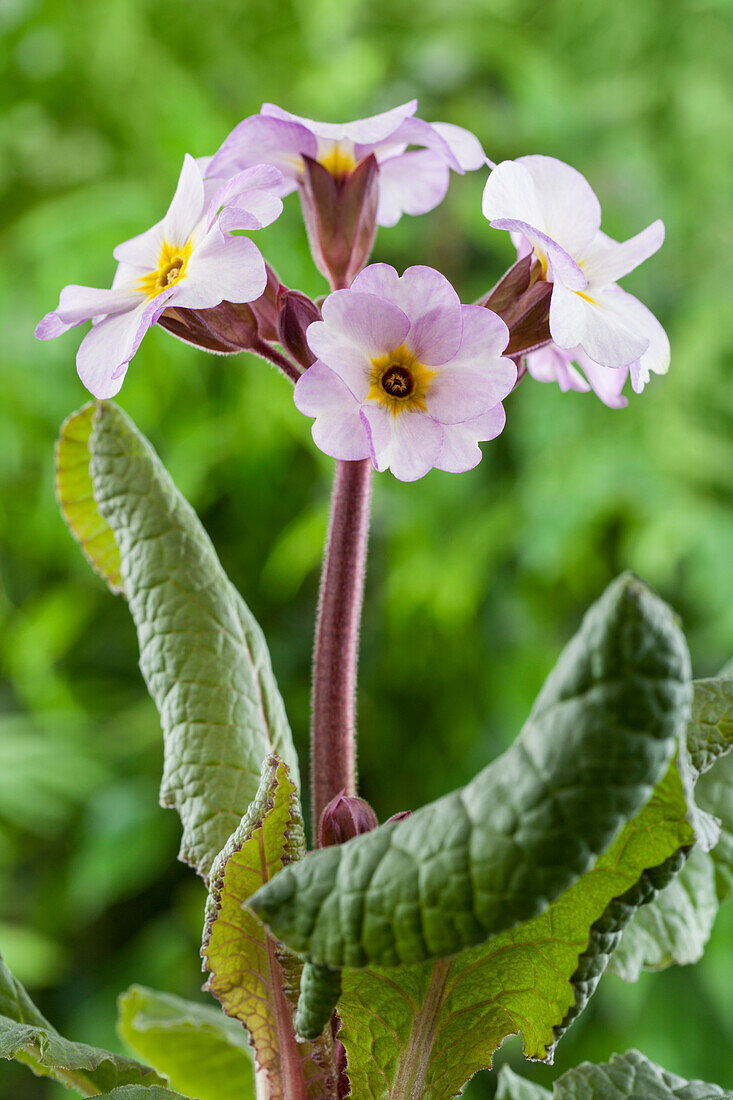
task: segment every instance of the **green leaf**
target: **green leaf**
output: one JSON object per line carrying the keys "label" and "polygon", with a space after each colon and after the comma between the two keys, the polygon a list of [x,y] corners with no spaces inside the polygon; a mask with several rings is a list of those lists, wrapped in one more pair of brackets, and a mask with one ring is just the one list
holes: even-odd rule
{"label": "green leaf", "polygon": [[256,1053],[257,1069],[265,1078],[268,1100],[298,1099],[307,1095],[312,1100],[324,1100],[335,1095],[336,1082],[330,1033],[311,1043],[297,1043],[292,1018],[300,981],[301,961],[275,943],[258,919],[242,905],[253,892],[305,853],[305,840],[297,791],[288,774],[287,767],[273,755],[264,762],[260,787],[250,809],[213,865],[207,906],[202,951],[205,968],[211,972],[206,987],[219,999],[227,1013],[248,1027]]}
{"label": "green leaf", "polygon": [[719,902],[723,902],[733,896],[733,751],[723,759],[719,759],[713,768],[700,777],[695,790],[696,800],[702,809],[714,815],[721,823],[720,836],[717,844],[710,854],[715,869],[716,887]]}
{"label": "green leaf", "polygon": [[153,1069],[108,1051],[65,1039],[40,1013],[21,984],[16,980],[0,957],[0,1057],[17,1060],[24,1063],[38,1076],[52,1077],[70,1089],[74,1089],[84,1096],[94,1096],[105,1093],[119,1085],[145,1085],[145,1100],[152,1100],[147,1086],[166,1083]]}
{"label": "green leaf", "polygon": [[172,995],[135,985],[119,997],[118,1032],[131,1048],[168,1078],[172,1087],[185,1095],[203,1100],[254,1100],[255,1092],[253,1058],[247,1034],[240,1023],[227,1017],[214,1007],[191,1002]]}
{"label": "green leaf", "polygon": [[56,449],[56,493],[62,512],[71,530],[94,569],[104,578],[114,593],[123,592],[120,554],[112,529],[97,509],[89,461],[89,443],[96,403],[92,401],[67,419],[62,426]]}
{"label": "green leaf", "polygon": [[294,1022],[296,1033],[304,1039],[315,1039],[321,1034],[329,1022],[338,1002],[342,988],[342,970],[307,962],[303,966],[300,984],[300,992]]}
{"label": "green leaf", "polygon": [[[224,573],[210,541],[190,506],[181,496],[150,445],[116,404],[102,402],[83,409],[67,422],[64,434],[82,446],[91,414],[91,433],[86,436],[88,467],[99,517],[111,530],[120,555],[120,573],[140,642],[140,665],[149,690],[161,714],[165,751],[161,803],[178,809],[183,828],[180,858],[192,864],[204,877],[256,794],[261,764],[268,752],[277,751],[286,761],[297,783],[297,759],[261,629]],[[72,527],[81,542],[88,527]],[[85,522],[95,529],[87,511]]]}
{"label": "green leaf", "polygon": [[249,901],[277,937],[311,960],[333,966],[395,965],[451,955],[542,911],[588,870],[615,839],[625,822],[640,811],[667,770],[687,723],[690,699],[689,660],[684,639],[669,608],[630,574],[616,580],[591,609],[543,688],[516,743],[465,787],[395,823],[390,823],[341,845],[311,853],[301,862],[288,866]]}
{"label": "green leaf", "polygon": [[733,747],[733,680],[721,676],[715,679],[695,681],[691,720],[687,732],[687,748],[692,768],[689,776],[700,815],[711,814],[721,823],[711,836],[715,848],[709,853],[696,846],[681,872],[647,905],[633,916],[610,963],[610,969],[625,980],[636,981],[642,969],[659,969],[673,964],[684,965],[696,962],[702,955],[712,929],[720,902],[730,894],[733,883],[733,756],[728,755]]}
{"label": "green leaf", "polygon": [[643,1100],[708,1100],[713,1097],[731,1097],[721,1087],[695,1080],[687,1080],[669,1072],[649,1060],[637,1051],[632,1050],[623,1055],[612,1055],[610,1062],[596,1065],[586,1062],[562,1075],[554,1084],[554,1100]]}
{"label": "green leaf", "polygon": [[686,965],[696,962],[702,955],[711,932],[718,909],[713,860],[709,854],[695,846],[683,868],[653,900],[634,914],[610,960],[609,970],[626,981],[636,981],[642,970],[658,970],[673,964]]}
{"label": "green leaf", "polygon": [[552,1100],[552,1093],[541,1086],[527,1080],[513,1072],[508,1065],[503,1065],[499,1073],[497,1089],[494,1100]]}
{"label": "green leaf", "polygon": [[407,967],[343,971],[343,994],[338,1006],[354,1095],[368,1100],[406,1100],[416,1094],[423,1100],[450,1100],[472,1074],[491,1065],[492,1056],[507,1036],[522,1032],[526,1057],[551,1061],[554,1045],[590,997],[633,909],[650,897],[680,863],[680,851],[691,844],[694,836],[686,818],[687,805],[680,775],[673,765],[645,808],[626,828],[593,868],[541,914],[449,959]]}
{"label": "green leaf", "polygon": [[691,718],[687,736],[688,749],[693,766],[699,774],[706,772],[720,756],[727,754],[733,744],[733,677],[720,677],[695,681]]}

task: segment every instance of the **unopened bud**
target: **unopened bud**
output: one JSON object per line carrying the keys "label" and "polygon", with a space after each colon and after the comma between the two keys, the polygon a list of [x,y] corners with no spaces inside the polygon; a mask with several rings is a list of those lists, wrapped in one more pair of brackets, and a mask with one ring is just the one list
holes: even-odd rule
{"label": "unopened bud", "polygon": [[306,337],[307,328],[313,322],[321,319],[320,310],[313,301],[301,292],[281,288],[279,299],[278,330],[278,339],[287,352],[303,367],[307,368],[314,362],[316,357],[309,348]]}
{"label": "unopened bud", "polygon": [[348,287],[368,260],[375,236],[378,195],[378,166],[375,156],[371,154],[359,163],[353,171],[337,178],[317,161],[303,155],[304,178],[300,193],[302,207],[312,253],[318,268],[335,288]]}
{"label": "unopened bud", "polygon": [[377,828],[378,821],[373,809],[365,800],[355,796],[347,796],[341,793],[327,804],[322,813],[319,830],[320,846],[325,847],[340,844],[356,836]]}
{"label": "unopened bud", "polygon": [[386,824],[397,822],[404,820],[408,818],[412,815],[412,810],[407,810],[405,811],[401,811],[391,816],[385,823]]}
{"label": "unopened bud", "polygon": [[158,323],[178,338],[192,345],[222,354],[232,354],[243,351],[253,351],[258,349],[264,341],[275,341],[279,338],[277,330],[279,279],[274,271],[266,264],[267,282],[263,295],[251,303],[235,303],[224,301],[218,305],[207,309],[195,309],[170,307],[163,312]]}
{"label": "unopened bud", "polygon": [[507,325],[510,336],[504,354],[511,358],[520,357],[549,343],[551,339],[549,327],[549,313],[552,285],[542,277],[537,277],[541,269],[530,254],[524,257],[510,268],[489,294],[478,302],[498,314]]}

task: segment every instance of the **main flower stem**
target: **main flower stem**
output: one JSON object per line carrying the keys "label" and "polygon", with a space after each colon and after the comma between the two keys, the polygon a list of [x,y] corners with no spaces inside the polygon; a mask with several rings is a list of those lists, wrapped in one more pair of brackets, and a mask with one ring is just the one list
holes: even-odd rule
{"label": "main flower stem", "polygon": [[342,790],[348,795],[356,794],[356,688],[359,634],[365,574],[371,493],[372,467],[369,459],[337,462],[332,494],[329,526],[322,569],[314,652],[311,739],[312,806],[314,835],[318,836],[318,824],[325,805]]}

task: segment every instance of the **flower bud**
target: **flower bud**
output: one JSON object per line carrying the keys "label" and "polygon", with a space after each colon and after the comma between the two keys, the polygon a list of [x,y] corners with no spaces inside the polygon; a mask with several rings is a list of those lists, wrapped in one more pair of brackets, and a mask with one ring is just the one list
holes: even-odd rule
{"label": "flower bud", "polygon": [[281,286],[278,275],[266,264],[267,282],[264,292],[258,299],[249,303],[233,303],[225,301],[209,309],[170,308],[165,310],[158,321],[160,325],[183,341],[198,347],[222,354],[232,354],[242,351],[257,351],[264,341],[278,341],[278,296]]}
{"label": "flower bud", "polygon": [[549,343],[551,339],[549,327],[549,311],[552,285],[543,278],[537,278],[540,269],[538,264],[533,265],[533,256],[527,255],[510,268],[489,294],[482,298],[479,303],[497,313],[507,325],[511,337],[503,355],[512,358],[522,356]]}
{"label": "flower bud", "polygon": [[377,817],[370,805],[364,800],[355,796],[347,796],[342,792],[330,801],[323,810],[319,828],[320,846],[325,847],[340,844],[358,835],[371,831],[378,826]]}
{"label": "flower bud", "polygon": [[302,292],[281,288],[279,297],[278,336],[279,341],[288,353],[303,367],[307,368],[314,362],[316,357],[309,348],[306,337],[306,330],[311,323],[321,319],[321,314],[316,304]]}
{"label": "flower bud", "polygon": [[371,154],[363,160],[349,173],[336,177],[317,161],[303,155],[304,179],[300,190],[302,207],[311,249],[316,265],[334,289],[348,287],[368,260],[375,236],[378,198],[378,166],[375,156]]}
{"label": "flower bud", "polygon": [[397,822],[404,820],[408,818],[412,815],[412,810],[407,810],[405,811],[401,811],[391,816],[385,823],[386,824]]}

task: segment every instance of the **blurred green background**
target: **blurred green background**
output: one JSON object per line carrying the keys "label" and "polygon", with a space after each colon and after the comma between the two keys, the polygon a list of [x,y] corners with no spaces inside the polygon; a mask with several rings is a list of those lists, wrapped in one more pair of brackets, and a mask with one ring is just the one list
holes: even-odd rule
{"label": "blurred green background", "polygon": [[[514,738],[543,679],[588,604],[620,569],[633,567],[674,604],[683,618],[698,675],[713,674],[733,650],[733,405],[729,300],[731,241],[725,196],[733,174],[730,133],[731,6],[706,0],[422,0],[210,0],[205,4],[166,0],[0,0],[2,260],[0,282],[0,950],[55,1024],[76,1038],[114,1046],[115,994],[133,981],[199,998],[198,950],[204,896],[197,877],[177,863],[178,818],[156,806],[162,751],[157,719],[138,674],[135,636],[126,608],[89,570],[59,517],[53,494],[53,443],[61,420],[87,399],[73,368],[79,333],[38,345],[32,329],[66,283],[110,284],[113,246],[158,220],[168,203],[184,152],[211,153],[237,121],[268,99],[300,113],[331,119],[363,116],[419,95],[422,115],[471,127],[494,160],[540,151],[571,162],[587,175],[604,204],[606,231],[626,238],[660,215],[667,224],[667,245],[625,284],[656,311],[672,336],[673,368],[624,411],[609,411],[593,398],[526,381],[507,403],[508,427],[476,470],[459,478],[435,472],[414,486],[377,478],[361,666],[361,786],[382,817],[422,803],[463,782]],[[154,442],[215,540],[221,559],[266,631],[298,744],[305,762],[311,633],[332,463],[316,451],[283,381],[258,359],[206,357],[157,330],[148,335],[129,373],[120,401]],[[634,1045],[678,1073],[733,1086],[733,914],[723,912],[700,965],[648,976],[630,988],[610,976],[559,1049],[556,1069],[528,1065],[525,1072],[544,1083],[585,1057],[600,1060]],[[442,208],[379,234],[374,257],[399,266],[429,261],[453,280],[466,301],[486,290],[513,258],[508,237],[489,230],[479,211],[484,173],[456,179]],[[316,294],[325,290],[310,261],[295,197],[278,223],[257,240],[286,283]],[[62,1090],[3,1062],[0,1097],[17,1100],[58,1097]],[[495,1080],[485,1073],[470,1086],[473,1098],[493,1096]],[[520,1064],[516,1039],[498,1056]]]}

